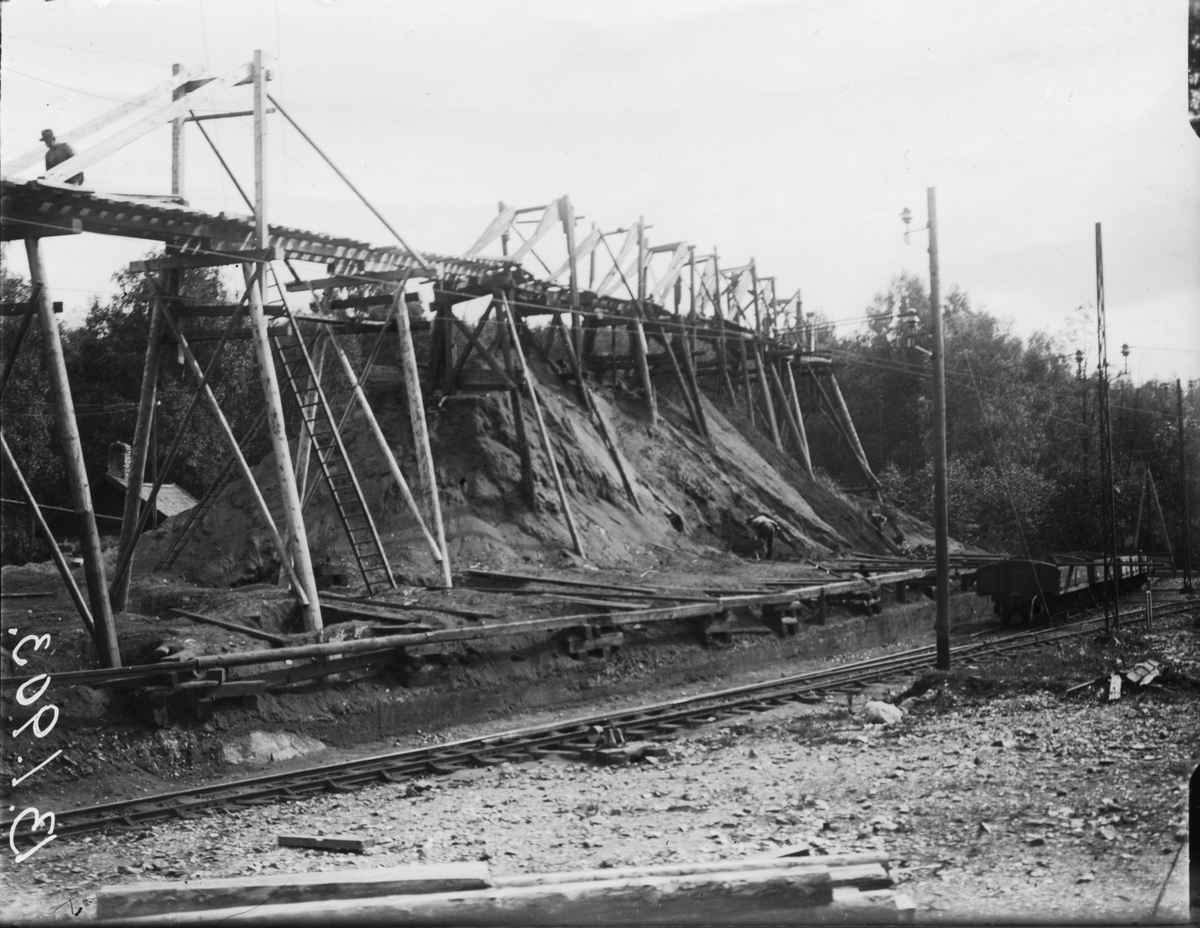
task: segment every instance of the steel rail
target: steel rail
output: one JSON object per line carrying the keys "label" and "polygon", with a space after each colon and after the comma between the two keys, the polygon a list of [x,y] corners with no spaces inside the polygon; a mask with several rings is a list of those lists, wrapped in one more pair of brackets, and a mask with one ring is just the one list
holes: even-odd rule
{"label": "steel rail", "polygon": [[[559,724],[530,727],[330,764],[68,810],[57,815],[56,836],[67,837],[116,828],[143,828],[161,820],[194,818],[218,808],[229,811],[291,799],[310,798],[323,792],[347,792],[382,782],[400,783],[415,777],[556,754],[582,757],[594,750],[587,733],[595,727],[616,727],[635,739],[663,739],[682,729],[748,715],[794,701],[810,701],[836,689],[870,682],[929,667],[936,657],[936,646],[930,645],[828,668],[617,711],[576,718]],[[1088,634],[1104,627],[1099,617],[1077,620],[1055,628],[1003,634],[991,639],[956,645],[951,652],[958,658],[990,656]],[[1156,607],[1155,616],[1164,618],[1199,604],[1200,598]],[[1122,613],[1121,619],[1134,619],[1146,610],[1139,608]],[[12,818],[0,821],[0,828],[11,827]]]}

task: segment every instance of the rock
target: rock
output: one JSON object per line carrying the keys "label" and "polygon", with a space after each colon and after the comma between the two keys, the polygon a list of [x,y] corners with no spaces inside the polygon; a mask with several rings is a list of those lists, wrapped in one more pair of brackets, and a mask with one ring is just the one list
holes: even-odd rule
{"label": "rock", "polygon": [[903,710],[893,705],[879,701],[869,701],[863,706],[862,717],[870,724],[895,725],[901,721],[903,714]]}
{"label": "rock", "polygon": [[223,763],[234,765],[259,765],[308,754],[325,749],[325,745],[318,740],[307,736],[282,732],[253,731],[227,743],[222,747],[220,757]]}

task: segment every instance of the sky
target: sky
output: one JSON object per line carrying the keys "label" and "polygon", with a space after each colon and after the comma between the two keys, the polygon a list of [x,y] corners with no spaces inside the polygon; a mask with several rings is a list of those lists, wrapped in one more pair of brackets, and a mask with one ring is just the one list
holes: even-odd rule
{"label": "sky", "polygon": [[[1121,370],[1120,345],[1128,343],[1131,379],[1200,379],[1200,142],[1186,120],[1186,2],[962,2],[951,0],[636,0],[7,0],[0,5],[3,45],[0,162],[37,147],[42,128],[64,132],[167,80],[173,62],[223,75],[263,50],[273,78],[269,91],[415,248],[445,255],[465,252],[496,213],[498,201],[525,208],[568,194],[585,229],[626,227],[644,215],[651,245],[686,240],[704,254],[717,247],[724,267],[754,261],[784,295],[800,289],[804,303],[850,332],[898,272],[928,276],[925,232],[904,243],[900,211],[912,209],[914,229],[926,225],[926,188],[936,187],[942,292],[956,286],[1024,338],[1038,330],[1058,335],[1065,354],[1081,347],[1095,365],[1095,223],[1102,223],[1109,362]],[[390,245],[391,235],[277,115],[268,120],[268,221]],[[146,242],[87,234],[45,240],[48,284],[71,324],[114,289],[112,274],[148,251]],[[169,193],[170,129],[164,127],[86,170],[87,187],[101,193]],[[194,126],[186,127],[185,195],[198,210],[248,213]],[[253,179],[250,121],[231,119],[205,123],[245,186]],[[249,87],[214,95],[200,107],[215,112],[250,108]],[[11,270],[25,275],[23,248],[7,248]]]}

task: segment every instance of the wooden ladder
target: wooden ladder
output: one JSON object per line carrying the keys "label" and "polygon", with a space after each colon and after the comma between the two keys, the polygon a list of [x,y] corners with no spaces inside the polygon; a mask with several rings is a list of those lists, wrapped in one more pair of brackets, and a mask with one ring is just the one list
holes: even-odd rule
{"label": "wooden ladder", "polygon": [[317,377],[311,356],[290,309],[284,306],[281,319],[271,326],[273,343],[286,381],[298,405],[316,457],[348,539],[369,596],[397,586],[372,518],[338,430],[326,397]]}

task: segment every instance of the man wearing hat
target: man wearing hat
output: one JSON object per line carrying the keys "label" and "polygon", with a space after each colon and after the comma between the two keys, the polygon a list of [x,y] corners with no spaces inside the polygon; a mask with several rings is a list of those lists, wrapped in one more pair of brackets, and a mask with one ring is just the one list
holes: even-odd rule
{"label": "man wearing hat", "polygon": [[[48,148],[45,158],[45,165],[47,170],[74,157],[75,153],[68,143],[57,143],[52,130],[46,129],[41,133],[41,138]],[[82,185],[84,181],[84,175],[80,173],[68,178],[67,183],[75,185]]]}

